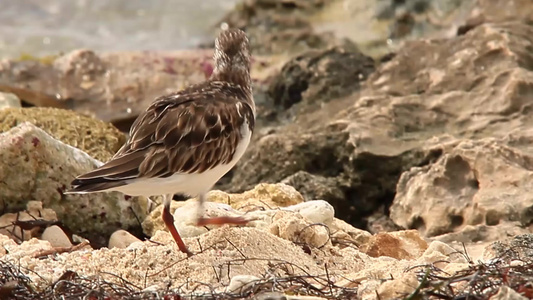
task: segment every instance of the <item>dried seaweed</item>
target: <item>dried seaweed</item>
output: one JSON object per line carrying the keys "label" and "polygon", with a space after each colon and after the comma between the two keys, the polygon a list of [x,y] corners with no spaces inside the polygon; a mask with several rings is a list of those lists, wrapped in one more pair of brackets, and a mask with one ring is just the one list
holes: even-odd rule
{"label": "dried seaweed", "polygon": [[533,256],[529,255],[533,249],[533,243],[528,245],[516,246],[512,245],[505,249],[505,251],[500,251],[496,257],[486,262],[479,262],[475,263],[471,261],[468,268],[454,274],[449,274],[440,269],[433,264],[423,265],[411,268],[411,270],[417,269],[417,274],[420,284],[414,292],[403,299],[488,299],[495,295],[502,286],[506,286],[515,291],[530,299],[533,299]]}

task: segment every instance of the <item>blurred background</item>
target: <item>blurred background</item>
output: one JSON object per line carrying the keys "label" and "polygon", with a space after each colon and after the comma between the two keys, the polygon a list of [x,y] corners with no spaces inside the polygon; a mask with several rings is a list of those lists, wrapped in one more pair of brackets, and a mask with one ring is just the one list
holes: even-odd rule
{"label": "blurred background", "polygon": [[236,4],[238,0],[155,0],[151,1],[139,0],[7,0],[2,2],[0,12],[0,57],[16,57],[26,52],[36,56],[49,55],[80,48],[87,48],[95,50],[163,50],[189,48],[212,39],[210,29]]}

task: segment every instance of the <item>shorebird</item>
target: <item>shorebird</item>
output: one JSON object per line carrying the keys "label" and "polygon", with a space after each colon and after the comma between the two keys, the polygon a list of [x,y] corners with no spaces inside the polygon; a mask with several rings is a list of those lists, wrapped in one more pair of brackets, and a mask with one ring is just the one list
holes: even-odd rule
{"label": "shorebird", "polygon": [[127,195],[151,197],[157,195],[164,195],[162,219],[182,252],[191,255],[174,225],[174,219],[170,211],[170,205],[174,194],[183,194],[198,198],[198,216],[197,225],[201,226],[209,224],[244,224],[248,221],[241,217],[225,217],[203,218],[203,205],[206,200],[206,195],[220,178],[230,170],[242,156],[250,141],[255,121],[255,104],[253,98],[250,71],[250,54],[248,38],[243,31],[236,29],[226,29],[221,32],[215,41],[214,62],[213,72],[209,79],[201,83],[189,86],[182,90],[156,98],[150,106],[138,116],[131,127],[128,139],[111,160],[94,170],[79,176],[72,181],[72,188],[68,193],[85,193],[117,191]]}

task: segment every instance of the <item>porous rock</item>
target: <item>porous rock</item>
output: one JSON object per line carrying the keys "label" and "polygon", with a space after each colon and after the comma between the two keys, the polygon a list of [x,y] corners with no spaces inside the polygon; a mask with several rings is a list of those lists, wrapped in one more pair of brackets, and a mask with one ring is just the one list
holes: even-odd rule
{"label": "porous rock", "polygon": [[120,248],[124,249],[126,248],[133,243],[140,241],[139,239],[127,231],[120,229],[111,234],[111,235],[109,239],[108,246],[109,249],[115,248]]}
{"label": "porous rock", "polygon": [[[428,237],[461,230],[467,225],[486,225],[493,226],[502,222],[515,221],[523,225],[533,223],[533,200],[529,192],[533,187],[533,156],[515,147],[510,147],[500,140],[492,138],[478,140],[464,140],[447,152],[433,164],[423,167],[414,168],[402,174],[398,184],[396,196],[392,205],[390,215],[393,221],[404,228],[415,228]],[[533,140],[533,135],[521,137]]]}
{"label": "porous rock", "polygon": [[0,132],[5,132],[18,125],[25,122],[29,122],[45,131],[56,139],[64,143],[82,150],[97,159],[104,162],[110,159],[114,154],[124,143],[126,139],[124,134],[112,125],[78,113],[68,110],[54,108],[36,107],[31,107],[27,108],[11,108],[0,110]]}
{"label": "porous rock", "polygon": [[[444,40],[422,40],[407,42],[391,60],[380,65],[369,77],[359,92],[335,101],[322,100],[320,108],[295,117],[290,123],[270,131],[251,145],[232,173],[231,182],[224,187],[235,192],[248,189],[258,182],[278,182],[301,171],[325,178],[322,182],[330,186],[332,190],[340,190],[344,197],[340,200],[335,192],[328,200],[335,208],[338,217],[358,226],[367,227],[365,218],[393,202],[400,174],[414,167],[423,167],[432,163],[455,146],[459,139],[478,139],[488,137],[502,137],[513,131],[518,131],[533,125],[529,100],[533,85],[533,54],[528,50],[533,42],[533,26],[519,22],[484,24],[471,30],[467,34]],[[314,193],[306,189],[306,194]]]}
{"label": "porous rock", "polygon": [[409,230],[407,231],[401,231],[386,233],[379,233],[371,237],[368,242],[367,242],[360,247],[360,251],[361,251],[373,257],[387,256],[399,259],[415,259],[421,256],[428,247],[427,242],[422,239],[417,230]]}
{"label": "porous rock", "polygon": [[64,194],[73,178],[78,175],[89,171],[102,164],[82,151],[58,141],[41,129],[30,123],[25,122],[0,135],[0,192],[0,197],[3,201],[6,211],[17,211],[23,209],[29,200],[41,201],[43,208],[54,210],[58,218],[67,228],[81,235],[88,234],[87,238],[93,237],[98,240],[110,235],[114,231],[119,228],[134,228],[138,226],[138,218],[142,219],[147,215],[150,202],[145,198],[130,198],[118,193],[101,193],[80,195],[74,194]]}

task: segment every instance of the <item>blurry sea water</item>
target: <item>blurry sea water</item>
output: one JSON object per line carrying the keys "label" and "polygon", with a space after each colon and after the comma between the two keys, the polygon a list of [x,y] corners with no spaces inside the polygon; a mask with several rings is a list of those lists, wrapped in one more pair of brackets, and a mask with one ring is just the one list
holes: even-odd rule
{"label": "blurry sea water", "polygon": [[237,0],[0,0],[0,59],[18,57],[25,53],[34,56],[41,56],[61,53],[80,48],[86,48],[99,51],[135,50],[171,50],[191,48],[203,43],[212,41],[214,29],[223,16],[236,5]]}

